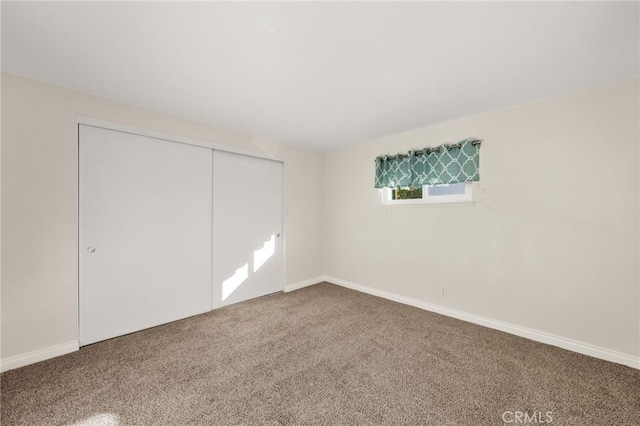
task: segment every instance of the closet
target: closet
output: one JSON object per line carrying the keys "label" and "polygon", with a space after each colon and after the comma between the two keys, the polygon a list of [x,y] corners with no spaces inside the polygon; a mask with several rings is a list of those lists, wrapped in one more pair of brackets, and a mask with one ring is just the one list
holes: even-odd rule
{"label": "closet", "polygon": [[79,234],[79,336],[81,346],[209,311],[219,307],[283,290],[284,284],[284,264],[282,243],[283,165],[279,161],[215,149],[210,147],[84,124],[79,124]]}

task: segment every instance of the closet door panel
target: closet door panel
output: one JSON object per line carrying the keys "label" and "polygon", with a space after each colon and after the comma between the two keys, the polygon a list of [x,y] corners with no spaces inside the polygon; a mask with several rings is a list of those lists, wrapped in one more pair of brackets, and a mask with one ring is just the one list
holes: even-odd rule
{"label": "closet door panel", "polygon": [[214,308],[281,291],[284,287],[283,226],[283,164],[280,162],[214,150],[213,233],[213,294],[212,304]]}
{"label": "closet door panel", "polygon": [[84,345],[205,312],[211,310],[211,253],[212,153],[210,149],[95,127],[80,125],[79,132],[79,311],[80,343]]}

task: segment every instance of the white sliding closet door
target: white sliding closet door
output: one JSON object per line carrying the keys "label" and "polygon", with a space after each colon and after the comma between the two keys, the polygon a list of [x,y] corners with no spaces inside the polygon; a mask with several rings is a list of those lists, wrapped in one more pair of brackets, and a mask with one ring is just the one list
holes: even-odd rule
{"label": "white sliding closet door", "polygon": [[280,162],[214,150],[213,233],[213,308],[231,304],[283,290],[284,286],[284,263],[282,242],[283,206],[283,164]]}
{"label": "white sliding closet door", "polygon": [[84,345],[205,312],[211,310],[211,249],[212,153],[210,149],[83,125],[79,127],[79,309],[80,343]]}

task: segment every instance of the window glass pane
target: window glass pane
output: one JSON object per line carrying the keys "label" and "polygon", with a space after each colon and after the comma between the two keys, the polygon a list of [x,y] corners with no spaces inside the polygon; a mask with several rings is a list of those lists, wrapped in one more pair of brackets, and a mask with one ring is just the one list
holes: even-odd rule
{"label": "window glass pane", "polygon": [[462,195],[465,194],[465,183],[457,183],[455,184],[450,184],[432,185],[428,186],[428,196],[458,195]]}
{"label": "window glass pane", "polygon": [[410,188],[403,188],[392,190],[392,200],[415,199],[422,199],[422,187],[412,187]]}

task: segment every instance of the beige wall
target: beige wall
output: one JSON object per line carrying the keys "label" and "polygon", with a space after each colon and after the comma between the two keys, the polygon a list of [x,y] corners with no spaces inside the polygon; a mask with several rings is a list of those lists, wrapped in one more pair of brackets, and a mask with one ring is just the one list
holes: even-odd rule
{"label": "beige wall", "polygon": [[[636,357],[640,356],[639,229],[639,79],[634,79],[403,134],[325,155],[325,273],[330,277],[543,332]],[[469,137],[483,138],[480,159],[481,181],[473,185],[477,202],[474,207],[445,207],[383,206],[379,190],[373,189],[374,157],[445,143],[454,143]],[[439,296],[440,285],[448,286],[448,296]]]}
{"label": "beige wall", "polygon": [[2,75],[2,360],[77,340],[77,277],[76,252],[77,142],[76,115],[82,115],[172,134],[276,155],[285,160],[286,282],[292,284],[321,276],[323,272],[322,244],[323,212],[323,155],[202,124],[7,74]]}
{"label": "beige wall", "polygon": [[[506,322],[634,356],[640,356],[639,213],[639,79],[635,79],[399,135],[338,152],[323,155],[3,73],[2,77],[2,360],[77,340],[76,228],[76,114],[277,155],[285,159],[286,283],[293,284],[324,275],[453,309]],[[382,206],[379,191],[372,188],[375,156],[447,142],[455,142],[471,136],[484,138],[481,153],[481,182],[474,184],[477,202],[474,207],[444,207]],[[446,298],[438,295],[441,284],[449,288]]]}

